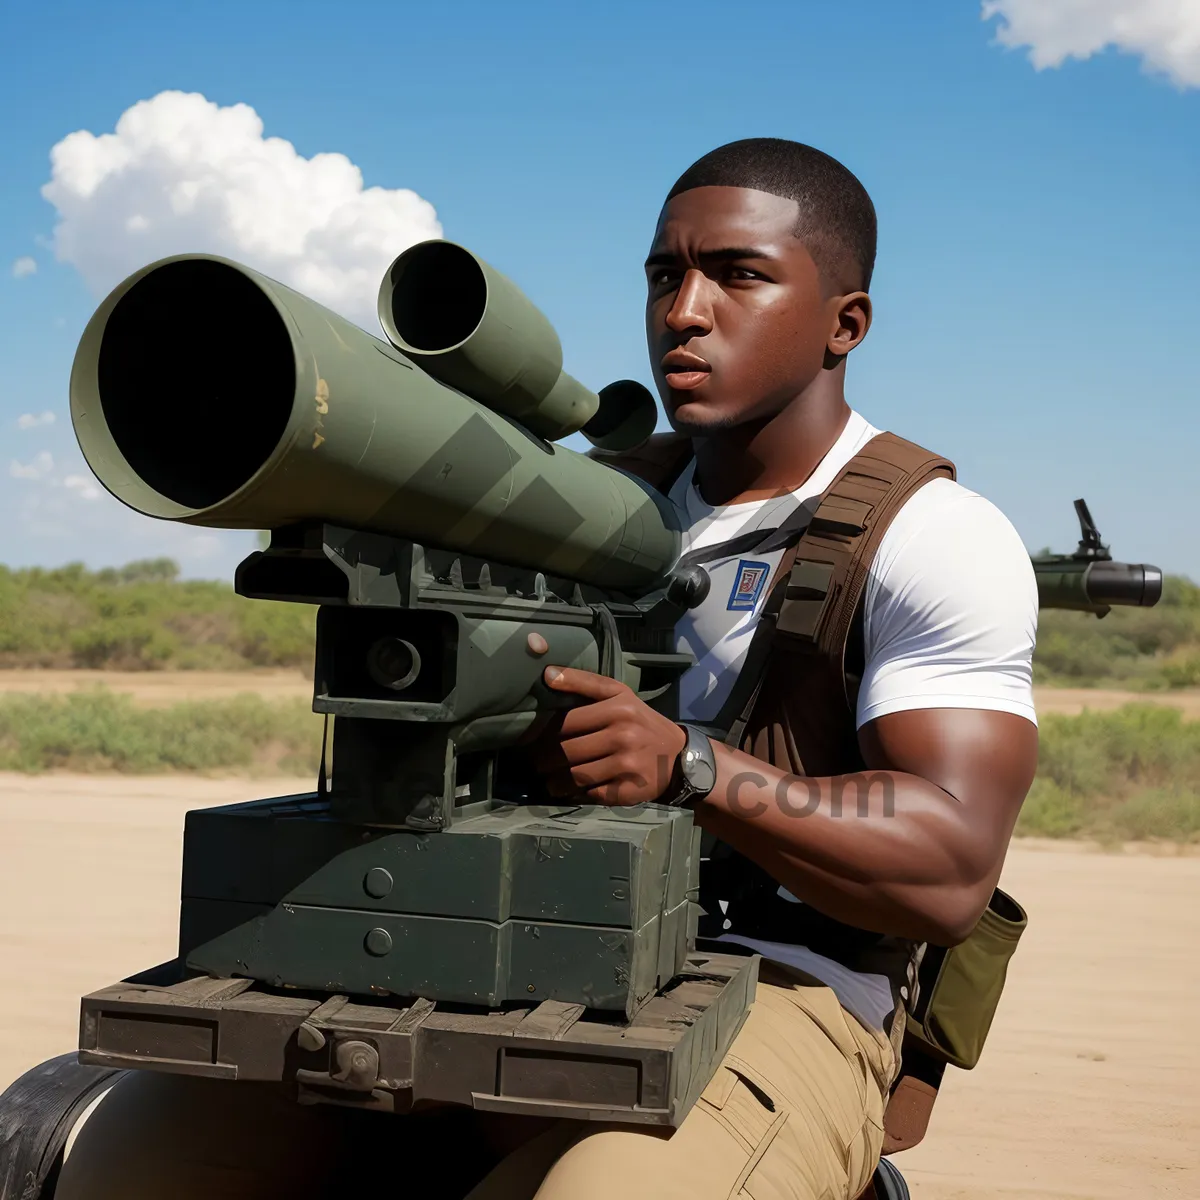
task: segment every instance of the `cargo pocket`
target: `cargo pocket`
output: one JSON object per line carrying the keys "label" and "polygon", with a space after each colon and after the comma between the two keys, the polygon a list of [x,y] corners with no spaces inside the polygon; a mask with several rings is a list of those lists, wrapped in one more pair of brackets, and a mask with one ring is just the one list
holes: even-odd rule
{"label": "cargo pocket", "polygon": [[[726,1200],[793,1200],[797,1195],[828,1197],[861,1194],[876,1166],[883,1139],[882,1126],[848,1100],[853,1086],[844,1074],[853,1064],[843,1058],[834,1075],[818,1069],[811,1078],[795,1082],[794,1100],[751,1067],[731,1056],[726,1059],[713,1088],[712,1107],[722,1106],[713,1113],[739,1140],[747,1156]],[[825,1035],[817,1030],[814,1036],[824,1040]]]}
{"label": "cargo pocket", "polygon": [[828,1195],[857,1194],[867,1185],[884,1140],[883,1118],[888,1088],[896,1064],[893,1049],[882,1033],[869,1031],[843,1009],[834,992],[817,981],[791,977],[781,970],[759,985],[755,1005],[754,1044],[737,1042],[728,1062],[744,1047],[744,1055],[770,1073],[769,1094],[783,1097],[790,1111],[789,1122],[760,1166],[748,1177],[744,1193],[755,1200],[783,1200],[798,1194]]}
{"label": "cargo pocket", "polygon": [[[793,986],[772,986],[767,997],[767,1007],[777,1022],[780,1033],[797,1019],[806,1022],[809,1038],[819,1038],[842,1059],[853,1080],[857,1103],[850,1103],[838,1130],[845,1139],[854,1139],[859,1128],[858,1115],[865,1115],[867,1121],[882,1130],[884,1101],[895,1069],[894,1054],[883,1035],[872,1035],[846,1013],[832,990],[825,986]],[[840,1082],[841,1067],[835,1059],[826,1066],[835,1076],[826,1078],[824,1086],[839,1095],[844,1095],[845,1085]],[[810,1078],[815,1067],[812,1044],[809,1040],[806,1061],[793,1063],[792,1074],[801,1071]],[[805,1038],[792,1024],[785,1044],[799,1047],[804,1054]]]}
{"label": "cargo pocket", "polygon": [[734,1184],[728,1193],[729,1200],[745,1195],[744,1184],[769,1149],[788,1117],[788,1109],[759,1082],[748,1076],[739,1064],[730,1065],[726,1059],[700,1097],[699,1106],[705,1110],[735,1138],[745,1153],[745,1160]]}

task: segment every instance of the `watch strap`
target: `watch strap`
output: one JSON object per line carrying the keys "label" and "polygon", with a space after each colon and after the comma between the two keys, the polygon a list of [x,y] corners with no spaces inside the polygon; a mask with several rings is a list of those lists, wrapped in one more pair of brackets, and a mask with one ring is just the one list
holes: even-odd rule
{"label": "watch strap", "polygon": [[686,806],[707,796],[716,784],[716,762],[711,740],[705,731],[687,723],[679,723],[686,735],[685,745],[679,754],[670,785],[658,802],[677,807]]}

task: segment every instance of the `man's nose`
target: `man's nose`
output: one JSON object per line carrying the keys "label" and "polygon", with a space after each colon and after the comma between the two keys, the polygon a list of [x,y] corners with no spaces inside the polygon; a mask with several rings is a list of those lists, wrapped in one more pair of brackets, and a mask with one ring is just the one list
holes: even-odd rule
{"label": "man's nose", "polygon": [[674,334],[694,333],[705,334],[711,331],[713,325],[711,301],[709,295],[710,282],[701,270],[691,269],[686,272],[665,320],[667,326]]}

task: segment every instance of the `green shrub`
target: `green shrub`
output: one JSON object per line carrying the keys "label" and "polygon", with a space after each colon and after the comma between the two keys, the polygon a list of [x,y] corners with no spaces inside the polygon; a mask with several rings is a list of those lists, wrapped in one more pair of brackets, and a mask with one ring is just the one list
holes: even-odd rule
{"label": "green shrub", "polygon": [[[0,770],[35,772],[51,769],[138,772],[188,771],[293,772],[316,775],[323,721],[302,701],[274,702],[252,695],[159,708],[141,708],[129,697],[98,688],[62,696],[12,695],[0,698]],[[1177,710],[1163,706],[1132,705],[1114,712],[1043,718],[1039,772],[1019,819],[1018,834],[1052,837],[1084,837],[1108,842],[1149,839],[1200,842],[1200,722],[1185,722]]]}
{"label": "green shrub", "polygon": [[1161,673],[1164,684],[1169,688],[1188,688],[1200,686],[1200,655],[1192,654],[1180,660],[1164,664],[1161,669]]}
{"label": "green shrub", "polygon": [[58,696],[16,694],[0,698],[0,769],[33,772],[50,769],[113,770],[131,773],[222,770],[315,772],[319,756],[322,721],[303,701],[271,701],[249,694],[225,700],[183,703],[164,708],[140,708],[130,697],[99,688]]}
{"label": "green shrub", "polygon": [[248,667],[311,667],[316,606],[249,600],[237,596],[227,582],[178,580],[178,566],[169,559],[153,559],[90,573],[78,563],[54,570],[36,568],[14,571],[0,567],[0,667],[78,667],[135,670],[162,669],[236,669]]}
{"label": "green shrub", "polygon": [[1182,577],[1167,577],[1161,602],[1151,609],[1115,608],[1102,619],[1083,613],[1049,610],[1040,613],[1035,664],[1035,683],[1080,686],[1118,686],[1141,690],[1200,686],[1200,588]]}
{"label": "green shrub", "polygon": [[1200,839],[1200,722],[1184,720],[1179,710],[1161,705],[1130,705],[1116,711],[1075,716],[1049,715],[1040,720],[1039,774],[1023,807],[1017,832],[1051,837],[1086,836],[1104,840],[1155,839],[1188,841]]}
{"label": "green shrub", "polygon": [[[82,667],[124,669],[235,669],[253,667],[311,668],[316,606],[249,600],[237,596],[228,582],[180,580],[178,566],[170,559],[151,559],[93,572],[76,563],[57,569],[30,568],[15,571],[0,566],[0,667]],[[1086,613],[1042,611],[1034,666],[1036,683],[1081,686],[1114,686],[1140,690],[1200,687],[1200,587],[1181,577],[1167,577],[1161,602],[1154,609],[1114,609],[1102,621]]]}

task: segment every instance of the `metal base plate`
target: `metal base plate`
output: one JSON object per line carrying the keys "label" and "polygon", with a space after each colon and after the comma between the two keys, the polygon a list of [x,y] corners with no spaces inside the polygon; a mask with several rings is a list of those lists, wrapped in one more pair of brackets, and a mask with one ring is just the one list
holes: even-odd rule
{"label": "metal base plate", "polygon": [[746,1017],[757,981],[759,958],[697,951],[688,955],[683,971],[630,1020],[555,1001],[494,1011],[388,998],[375,1001],[274,989],[252,980],[190,975],[177,960],[82,998],[79,1062],[108,1067],[145,1069],[233,1080],[275,1081],[296,1085],[300,1102],[330,1103],[403,1112],[417,1104],[452,1103],[494,1112],[677,1127],[712,1077]]}

